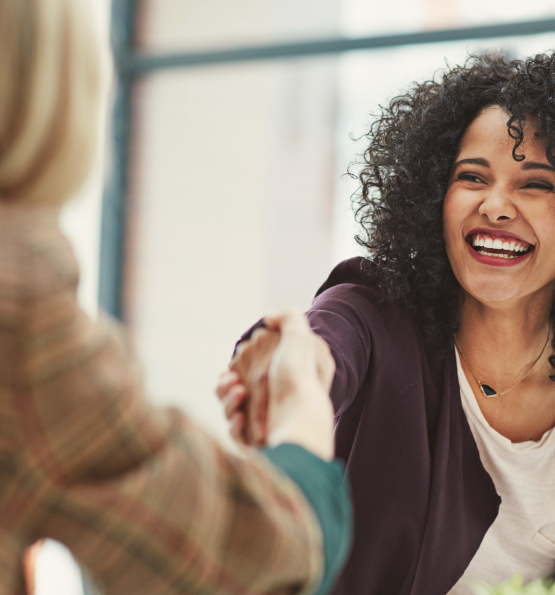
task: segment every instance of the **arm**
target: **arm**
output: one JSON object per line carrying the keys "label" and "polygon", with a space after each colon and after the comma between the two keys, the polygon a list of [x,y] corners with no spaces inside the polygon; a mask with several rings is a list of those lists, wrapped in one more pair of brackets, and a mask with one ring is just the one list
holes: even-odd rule
{"label": "arm", "polygon": [[[281,442],[288,443],[265,453],[276,465],[280,466],[301,488],[317,514],[324,536],[325,573],[318,593],[326,593],[346,558],[350,543],[350,522],[351,514],[349,500],[344,491],[343,465],[337,461],[327,463],[333,455],[333,414],[329,395],[334,369],[333,359],[325,342],[311,331],[304,316],[299,313],[294,312],[278,317],[266,317],[265,325],[279,333],[258,329],[251,338],[242,344],[231,365],[232,372],[222,379],[217,392],[224,401],[240,396],[249,400],[249,412],[255,412],[247,424],[255,429],[249,433],[257,443],[267,442],[273,444]],[[244,417],[243,412],[236,412],[239,419]]]}
{"label": "arm", "polygon": [[368,314],[372,309],[372,305],[368,298],[368,290],[364,287],[348,284],[341,284],[325,291],[315,299],[307,315],[312,330],[326,342],[334,358],[336,369],[330,394],[336,416],[343,414],[351,405],[365,379],[369,369],[372,345]]}
{"label": "arm", "polygon": [[352,516],[351,501],[348,495],[348,485],[344,475],[344,464],[337,459],[328,463],[299,446],[291,444],[285,444],[274,449],[265,451],[266,456],[277,466],[283,470],[300,488],[316,513],[323,533],[324,553],[324,575],[316,595],[323,595],[328,592],[342,567],[351,548],[352,530]]}
{"label": "arm", "polygon": [[245,458],[232,457],[178,411],[155,409],[143,400],[139,376],[125,351],[117,329],[109,322],[94,324],[78,309],[75,293],[78,274],[73,260],[57,229],[38,228],[32,237],[41,236],[41,244],[2,237],[0,248],[0,380],[1,400],[3,497],[0,501],[0,529],[2,536],[0,591],[22,592],[21,558],[25,547],[44,535],[64,542],[101,582],[106,594],[199,593],[310,593],[320,581],[322,569],[322,534],[313,511],[295,485],[276,470],[262,457],[250,454]]}

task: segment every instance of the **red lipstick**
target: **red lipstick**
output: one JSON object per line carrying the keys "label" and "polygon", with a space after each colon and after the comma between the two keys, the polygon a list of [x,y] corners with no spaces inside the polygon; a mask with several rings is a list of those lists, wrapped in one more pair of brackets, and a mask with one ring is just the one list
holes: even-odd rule
{"label": "red lipstick", "polygon": [[483,264],[499,267],[509,267],[518,265],[528,258],[531,254],[532,250],[520,256],[508,259],[492,256],[482,254],[474,249],[471,245],[467,243],[467,248],[474,259]]}
{"label": "red lipstick", "polygon": [[487,234],[493,237],[502,237],[513,238],[522,242],[529,244],[533,246],[530,242],[511,232],[503,230],[484,228],[486,227],[475,227],[469,232],[466,237],[472,236],[480,233]]}

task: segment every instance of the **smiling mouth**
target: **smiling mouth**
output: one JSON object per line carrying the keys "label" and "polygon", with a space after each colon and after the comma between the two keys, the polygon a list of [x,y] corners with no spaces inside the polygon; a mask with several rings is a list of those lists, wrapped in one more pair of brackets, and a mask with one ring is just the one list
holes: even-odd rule
{"label": "smiling mouth", "polygon": [[482,232],[467,236],[466,241],[475,251],[484,256],[488,256],[503,259],[513,259],[521,257],[534,249],[534,245],[512,237],[494,236]]}

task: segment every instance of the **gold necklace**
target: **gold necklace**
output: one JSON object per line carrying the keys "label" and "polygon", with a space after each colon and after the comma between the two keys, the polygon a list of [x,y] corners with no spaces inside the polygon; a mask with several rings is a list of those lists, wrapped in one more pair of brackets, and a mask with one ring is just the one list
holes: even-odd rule
{"label": "gold necklace", "polygon": [[474,380],[479,386],[481,391],[485,397],[492,397],[501,396],[514,388],[527,377],[540,359],[544,352],[549,339],[551,329],[549,329],[545,343],[540,353],[528,371],[514,384],[503,392],[499,393],[489,385],[480,381],[478,381],[471,368],[471,367],[462,350],[455,335],[454,338],[457,349],[467,365],[470,372]]}

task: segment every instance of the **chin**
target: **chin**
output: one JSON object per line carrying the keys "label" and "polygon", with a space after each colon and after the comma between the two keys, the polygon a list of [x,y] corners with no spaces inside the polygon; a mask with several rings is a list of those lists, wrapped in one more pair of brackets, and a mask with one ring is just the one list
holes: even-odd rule
{"label": "chin", "polygon": [[519,296],[519,290],[512,284],[507,282],[499,281],[495,282],[491,278],[486,281],[462,284],[464,291],[478,301],[482,303],[500,303],[508,301]]}

